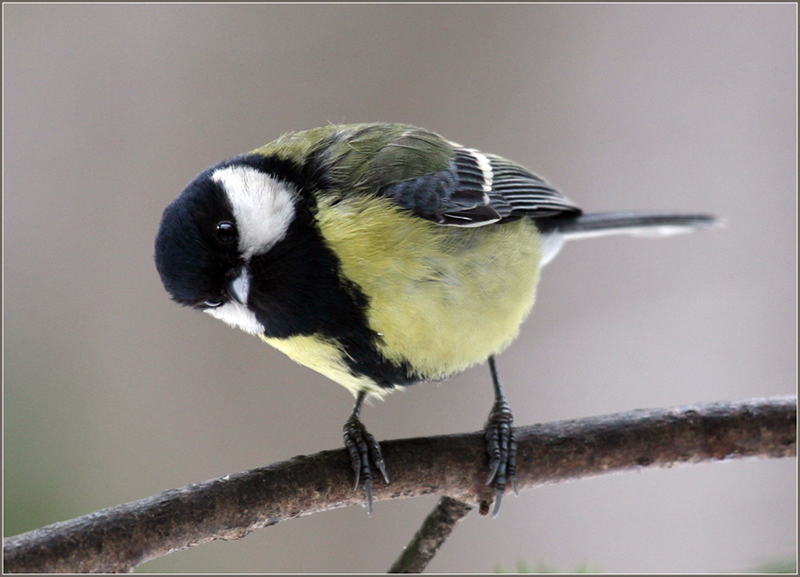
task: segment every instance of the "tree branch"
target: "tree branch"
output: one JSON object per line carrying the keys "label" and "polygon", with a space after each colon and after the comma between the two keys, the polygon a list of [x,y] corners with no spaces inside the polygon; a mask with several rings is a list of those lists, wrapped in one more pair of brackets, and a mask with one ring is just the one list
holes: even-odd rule
{"label": "tree branch", "polygon": [[[239,539],[253,530],[296,517],[363,502],[363,493],[353,491],[349,456],[344,449],[323,452],[165,492],[146,499],[109,508],[4,539],[4,571],[8,572],[127,572],[148,560],[217,539]],[[726,403],[702,404],[670,409],[640,410],[627,413],[517,428],[517,488],[524,491],[539,485],[633,469],[749,457],[796,457],[796,397],[778,397]],[[483,513],[488,512],[494,491],[483,483],[488,465],[482,432],[381,442],[392,484],[374,486],[374,501],[411,497],[434,493],[479,507]]]}
{"label": "tree branch", "polygon": [[473,509],[472,505],[445,496],[440,499],[435,508],[424,521],[422,526],[400,556],[388,571],[390,573],[421,573],[454,529],[455,525]]}

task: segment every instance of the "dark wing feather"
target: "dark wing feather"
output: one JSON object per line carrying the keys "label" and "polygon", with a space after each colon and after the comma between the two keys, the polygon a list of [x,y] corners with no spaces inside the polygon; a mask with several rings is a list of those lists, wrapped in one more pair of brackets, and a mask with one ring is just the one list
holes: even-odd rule
{"label": "dark wing feather", "polygon": [[497,156],[483,154],[474,150],[453,145],[453,152],[448,168],[431,174],[399,182],[386,187],[382,192],[402,206],[412,211],[419,216],[443,225],[460,226],[481,226],[508,219],[514,219],[524,216],[539,218],[564,214],[580,214],[580,209],[542,179],[518,165]]}
{"label": "dark wing feather", "polygon": [[581,213],[581,209],[543,179],[524,168],[508,160],[492,155],[488,155],[493,174],[492,195],[499,200],[495,201],[505,203],[511,207],[511,216],[524,215],[535,219],[549,216],[567,214],[577,215]]}

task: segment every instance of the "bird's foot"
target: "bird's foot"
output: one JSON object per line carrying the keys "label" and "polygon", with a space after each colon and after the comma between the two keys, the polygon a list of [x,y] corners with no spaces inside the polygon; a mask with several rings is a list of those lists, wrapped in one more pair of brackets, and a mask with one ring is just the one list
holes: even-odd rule
{"label": "bird's foot", "polygon": [[516,474],[516,462],[517,448],[513,426],[513,417],[509,405],[503,397],[496,400],[485,426],[485,436],[489,458],[490,471],[485,484],[490,485],[494,481],[496,492],[494,509],[492,516],[497,517],[507,484],[511,485],[512,490],[518,495],[515,482]]}
{"label": "bird's foot", "polygon": [[379,444],[367,430],[356,415],[350,415],[343,428],[344,443],[349,453],[353,470],[355,475],[355,491],[363,484],[367,499],[368,515],[371,516],[373,499],[372,494],[372,472],[370,461],[378,468],[387,486],[389,481]]}

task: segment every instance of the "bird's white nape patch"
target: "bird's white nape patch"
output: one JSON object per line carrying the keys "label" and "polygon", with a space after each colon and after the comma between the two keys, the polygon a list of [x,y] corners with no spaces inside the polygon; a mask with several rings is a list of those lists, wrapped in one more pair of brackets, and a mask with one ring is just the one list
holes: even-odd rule
{"label": "bird's white nape patch", "polygon": [[231,166],[218,169],[212,174],[212,179],[223,187],[231,204],[238,228],[240,254],[247,260],[254,255],[265,253],[285,236],[289,226],[295,215],[294,204],[295,194],[288,185],[252,167],[246,166]]}
{"label": "bird's white nape patch", "polygon": [[233,301],[229,301],[218,307],[204,309],[205,312],[214,317],[223,321],[233,327],[238,328],[248,333],[256,335],[264,333],[265,328],[256,318],[255,314],[244,305]]}

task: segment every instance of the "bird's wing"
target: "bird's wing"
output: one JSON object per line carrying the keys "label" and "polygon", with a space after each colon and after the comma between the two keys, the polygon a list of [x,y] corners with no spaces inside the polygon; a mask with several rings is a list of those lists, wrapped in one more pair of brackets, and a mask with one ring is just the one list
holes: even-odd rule
{"label": "bird's wing", "polygon": [[329,188],[345,193],[379,194],[390,199],[418,216],[443,225],[473,227],[525,216],[537,219],[557,215],[580,214],[580,209],[544,180],[522,167],[508,160],[457,145],[430,131],[406,125],[366,124],[344,126],[332,131],[321,155],[316,160],[329,182]]}
{"label": "bird's wing", "polygon": [[[582,214],[580,208],[542,178],[519,165],[503,158],[493,155],[484,155],[488,158],[491,171],[491,189],[488,193],[492,203],[502,207],[505,203],[510,209],[510,214],[503,216],[526,216],[536,219],[561,215],[565,216]],[[470,151],[474,154],[481,154],[476,151]]]}
{"label": "bird's wing", "polygon": [[480,226],[502,220],[526,216],[537,219],[555,215],[580,214],[580,209],[544,180],[509,160],[452,144],[452,151],[447,168],[385,187],[382,193],[417,214],[440,224],[455,226]]}

